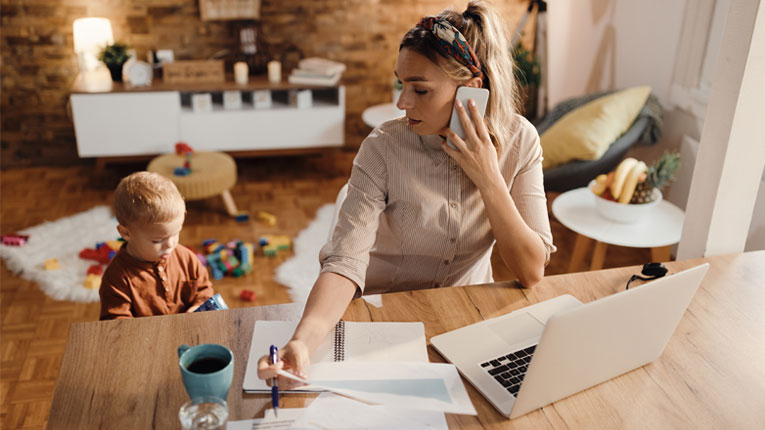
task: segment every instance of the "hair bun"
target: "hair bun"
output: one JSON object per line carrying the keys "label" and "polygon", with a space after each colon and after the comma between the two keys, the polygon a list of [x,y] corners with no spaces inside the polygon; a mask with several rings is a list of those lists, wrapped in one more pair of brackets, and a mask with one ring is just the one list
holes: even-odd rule
{"label": "hair bun", "polygon": [[481,28],[482,22],[481,16],[478,12],[477,8],[476,8],[471,4],[462,14],[463,19],[469,19],[473,21]]}

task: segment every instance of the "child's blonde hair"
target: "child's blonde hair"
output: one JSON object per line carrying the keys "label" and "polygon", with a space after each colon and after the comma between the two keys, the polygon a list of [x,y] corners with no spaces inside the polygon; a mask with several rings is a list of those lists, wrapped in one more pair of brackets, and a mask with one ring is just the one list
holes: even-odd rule
{"label": "child's blonde hair", "polygon": [[[510,136],[517,123],[514,115],[517,111],[518,101],[518,91],[514,74],[509,35],[502,19],[489,3],[482,1],[470,1],[463,14],[452,10],[444,10],[436,16],[450,22],[464,37],[473,50],[481,65],[483,76],[483,87],[490,90],[490,94],[485,115],[489,133],[496,148],[500,153],[505,140]],[[420,26],[415,26],[403,37],[400,47],[410,49],[428,58],[455,81],[466,81],[474,76],[467,67],[445,52],[431,32]]]}
{"label": "child's blonde hair", "polygon": [[143,171],[134,173],[122,179],[115,192],[115,214],[119,223],[124,226],[133,225],[137,223],[163,223],[171,221],[185,215],[185,203],[181,195],[173,182],[157,173]]}

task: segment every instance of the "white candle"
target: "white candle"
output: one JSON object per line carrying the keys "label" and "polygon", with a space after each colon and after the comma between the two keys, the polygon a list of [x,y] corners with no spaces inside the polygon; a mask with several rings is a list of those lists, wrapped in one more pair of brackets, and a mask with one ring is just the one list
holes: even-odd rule
{"label": "white candle", "polygon": [[241,61],[234,64],[234,68],[235,82],[238,84],[243,85],[247,84],[248,80],[248,66],[245,62],[241,62]]}
{"label": "white candle", "polygon": [[274,83],[279,83],[281,80],[281,63],[277,61],[270,61],[268,64],[268,76],[269,82]]}

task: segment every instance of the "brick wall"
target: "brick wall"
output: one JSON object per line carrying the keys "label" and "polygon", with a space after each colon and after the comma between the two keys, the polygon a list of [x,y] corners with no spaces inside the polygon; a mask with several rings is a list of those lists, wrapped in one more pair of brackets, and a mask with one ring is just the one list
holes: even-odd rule
{"label": "brick wall", "polygon": [[[72,23],[77,17],[102,16],[111,19],[115,39],[126,42],[143,58],[148,48],[173,49],[177,58],[194,59],[205,58],[224,49],[238,47],[237,23],[225,22],[204,22],[199,19],[198,0],[36,0],[32,1],[2,0],[0,14],[1,91],[0,120],[0,167],[78,163],[73,126],[67,112],[68,90],[79,69],[73,50]],[[348,146],[356,147],[369,131],[360,118],[367,106],[390,101],[393,69],[401,36],[423,15],[432,14],[452,5],[462,9],[467,1],[429,0],[263,0],[261,8],[262,35],[276,55],[294,46],[306,56],[320,56],[346,63],[348,67],[343,79],[346,86],[346,141]],[[525,2],[520,0],[495,1],[512,30],[525,11]]]}

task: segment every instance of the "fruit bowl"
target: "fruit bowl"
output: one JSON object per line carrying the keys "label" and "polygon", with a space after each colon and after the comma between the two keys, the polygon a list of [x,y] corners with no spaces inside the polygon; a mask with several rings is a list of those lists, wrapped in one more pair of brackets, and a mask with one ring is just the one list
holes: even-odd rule
{"label": "fruit bowl", "polygon": [[[610,220],[621,223],[634,223],[645,217],[653,207],[657,205],[662,199],[662,195],[659,189],[654,188],[652,192],[652,196],[654,200],[648,203],[636,204],[624,204],[603,198],[593,193],[595,200],[595,206],[598,213],[602,216]],[[589,183],[588,187],[591,189],[595,182],[594,180]]]}

